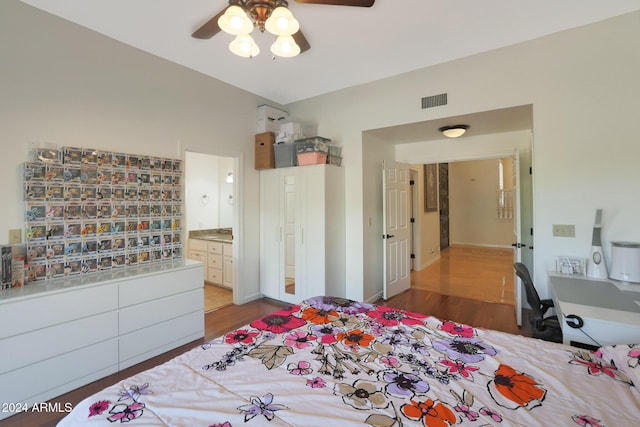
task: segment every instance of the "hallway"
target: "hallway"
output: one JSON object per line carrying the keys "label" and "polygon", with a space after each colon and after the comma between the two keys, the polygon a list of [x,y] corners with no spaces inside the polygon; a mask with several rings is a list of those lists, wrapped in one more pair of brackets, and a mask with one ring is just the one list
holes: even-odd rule
{"label": "hallway", "polygon": [[444,295],[455,296],[488,302],[515,305],[514,288],[513,249],[458,245],[454,245],[441,252],[441,258],[437,261],[420,271],[413,271],[411,275],[411,289],[432,291]]}

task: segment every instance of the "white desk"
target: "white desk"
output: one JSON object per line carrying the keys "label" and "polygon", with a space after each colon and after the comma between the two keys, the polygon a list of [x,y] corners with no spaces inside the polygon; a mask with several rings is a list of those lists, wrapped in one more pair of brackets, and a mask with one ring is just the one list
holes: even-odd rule
{"label": "white desk", "polygon": [[[553,273],[549,273],[549,287],[555,306],[555,310],[561,323],[564,344],[584,344],[593,346],[640,343],[640,285],[634,284],[628,284],[611,280],[600,280]],[[584,324],[581,328],[571,328],[566,319],[567,315],[577,315],[583,320]]]}

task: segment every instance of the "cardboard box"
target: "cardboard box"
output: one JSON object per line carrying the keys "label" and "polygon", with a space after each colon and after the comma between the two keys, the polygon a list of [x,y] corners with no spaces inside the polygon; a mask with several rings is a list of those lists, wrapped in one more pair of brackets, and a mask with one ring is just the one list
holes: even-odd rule
{"label": "cardboard box", "polygon": [[270,169],[275,168],[275,158],[273,146],[275,142],[275,134],[272,132],[266,132],[264,133],[256,134],[255,139],[255,170],[266,169]]}

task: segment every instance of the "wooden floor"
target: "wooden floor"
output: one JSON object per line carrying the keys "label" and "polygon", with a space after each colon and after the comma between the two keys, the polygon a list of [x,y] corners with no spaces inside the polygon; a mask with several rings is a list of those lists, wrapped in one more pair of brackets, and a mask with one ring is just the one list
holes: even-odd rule
{"label": "wooden floor", "polygon": [[[502,302],[486,302],[496,299],[508,300],[507,285],[502,283],[498,273],[492,274],[479,274],[483,269],[478,267],[494,263],[496,255],[492,251],[470,250],[474,248],[456,248],[450,251],[443,251],[440,266],[433,265],[423,271],[412,273],[412,289],[385,301],[381,300],[376,303],[397,308],[432,315],[441,319],[522,335],[530,336],[530,331],[517,327],[513,304]],[[162,363],[203,342],[208,341],[272,312],[288,306],[288,304],[265,298],[239,306],[231,304],[216,309],[205,314],[205,339],[193,342],[63,395],[50,401],[63,407],[67,402],[75,406],[81,400],[120,380]],[[0,421],[0,427],[47,427],[55,425],[65,414],[53,412],[45,413],[23,413]],[[502,256],[505,265],[512,269],[512,260]],[[484,264],[480,260],[481,252],[486,252]],[[447,284],[438,285],[437,280],[446,280]],[[459,262],[465,258],[470,261],[466,264]],[[457,276],[457,272],[466,279]],[[475,271],[475,276],[470,273]]]}
{"label": "wooden floor", "polygon": [[514,304],[514,273],[513,266],[514,258],[512,249],[471,246],[455,245],[442,251],[440,260],[411,275],[411,288],[437,292],[441,294],[468,298],[476,300],[500,303]]}
{"label": "wooden floor", "polygon": [[223,287],[205,283],[204,288],[204,309],[205,313],[233,304],[233,295],[232,291],[228,289]]}

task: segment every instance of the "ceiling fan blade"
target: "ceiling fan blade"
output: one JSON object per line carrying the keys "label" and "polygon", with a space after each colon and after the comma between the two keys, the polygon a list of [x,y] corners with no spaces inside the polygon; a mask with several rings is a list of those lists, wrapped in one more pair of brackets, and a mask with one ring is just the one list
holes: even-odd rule
{"label": "ceiling fan blade", "polygon": [[330,5],[349,6],[366,7],[370,7],[374,5],[375,0],[295,0],[296,2],[301,3],[315,4]]}
{"label": "ceiling fan blade", "polygon": [[225,12],[228,6],[221,11],[194,32],[192,33],[191,37],[199,39],[209,39],[221,31],[220,27],[218,25],[218,20]]}
{"label": "ceiling fan blade", "polygon": [[291,35],[296,43],[300,48],[301,49],[300,53],[302,53],[310,49],[310,45],[306,38],[300,29],[295,34]]}

